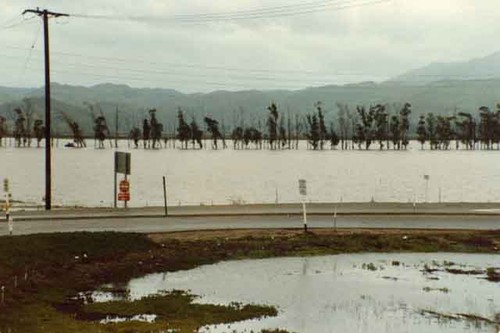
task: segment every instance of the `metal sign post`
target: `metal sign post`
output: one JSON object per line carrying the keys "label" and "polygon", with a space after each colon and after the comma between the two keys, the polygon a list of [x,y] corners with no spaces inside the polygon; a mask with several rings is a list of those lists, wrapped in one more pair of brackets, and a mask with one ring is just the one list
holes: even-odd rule
{"label": "metal sign post", "polygon": [[425,201],[427,204],[428,200],[428,194],[429,182],[430,176],[427,174],[425,174],[424,177],[423,177],[426,182],[425,195]]}
{"label": "metal sign post", "polygon": [[303,218],[304,227],[304,231],[307,232],[307,219],[306,204],[305,199],[306,201],[307,191],[307,185],[306,180],[302,179],[299,179],[299,192],[302,197]]}
{"label": "metal sign post", "polygon": [[163,176],[163,187],[164,201],[165,217],[169,216],[168,215],[167,197],[167,189],[166,178],[167,177]]}
{"label": "metal sign post", "polygon": [[[124,201],[125,203],[125,208],[127,207],[127,203],[130,199],[130,191],[129,193],[130,186],[126,176],[131,174],[131,153],[123,152],[115,152],[114,159],[114,207],[117,208],[117,200]],[[117,193],[118,184],[117,176],[118,172],[125,175],[125,179],[120,182],[120,194]]]}

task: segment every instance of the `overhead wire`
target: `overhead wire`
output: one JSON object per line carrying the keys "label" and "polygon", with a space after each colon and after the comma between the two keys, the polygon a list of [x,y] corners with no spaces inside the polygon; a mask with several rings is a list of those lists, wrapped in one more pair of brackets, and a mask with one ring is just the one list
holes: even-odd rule
{"label": "overhead wire", "polygon": [[0,26],[0,31],[3,30],[13,29],[14,28],[24,24],[33,22],[32,20],[37,16],[31,16],[27,18],[23,16],[19,16],[20,19],[22,19],[18,22],[16,22]]}
{"label": "overhead wire", "polygon": [[220,21],[250,20],[266,18],[284,17],[309,14],[325,10],[332,11],[378,4],[393,1],[391,0],[329,0],[325,1],[319,1],[311,2],[309,7],[303,7],[297,8],[297,5],[286,6],[286,10],[272,7],[264,8],[257,12],[256,10],[250,11],[240,11],[216,13],[175,15],[165,16],[123,16],[99,14],[83,14],[73,13],[69,15],[78,18],[104,19],[109,20],[129,21],[150,22],[163,22],[198,23],[206,23]]}
{"label": "overhead wire", "polygon": [[[60,61],[59,56],[71,58],[82,58],[84,61],[88,59],[94,61],[95,64],[102,63],[106,66],[107,64],[126,63],[130,68],[130,64],[135,64],[161,66],[165,68],[171,67],[175,69],[183,68],[194,69],[216,70],[220,71],[258,73],[264,74],[285,75],[293,74],[319,76],[323,76],[327,77],[332,76],[365,76],[367,73],[355,72],[332,72],[305,70],[287,70],[255,68],[239,68],[227,66],[194,64],[171,62],[162,62],[138,59],[136,58],[106,57],[73,53],[54,51],[52,51],[53,57],[53,61]],[[25,50],[25,47],[11,46],[3,46],[7,48],[19,50]],[[16,57],[3,54],[0,54],[0,56],[7,57]],[[42,51],[39,51],[39,57]],[[127,69],[122,67],[118,69]]]}
{"label": "overhead wire", "polygon": [[41,34],[39,32],[39,28],[38,26],[35,30],[35,34],[34,39],[29,50],[25,61],[24,64],[20,78],[21,84],[24,83],[25,76],[27,67],[32,57],[32,54],[35,47],[38,41]]}

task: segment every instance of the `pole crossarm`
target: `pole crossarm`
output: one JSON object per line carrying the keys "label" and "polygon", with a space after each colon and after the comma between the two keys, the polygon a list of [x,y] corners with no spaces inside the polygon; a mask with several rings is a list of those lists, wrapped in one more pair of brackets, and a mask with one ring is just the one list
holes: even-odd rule
{"label": "pole crossarm", "polygon": [[38,8],[36,9],[27,9],[23,11],[23,15],[27,14],[28,13],[32,13],[40,16],[45,15],[52,17],[68,17],[71,15],[67,14],[54,12],[46,10],[41,10]]}

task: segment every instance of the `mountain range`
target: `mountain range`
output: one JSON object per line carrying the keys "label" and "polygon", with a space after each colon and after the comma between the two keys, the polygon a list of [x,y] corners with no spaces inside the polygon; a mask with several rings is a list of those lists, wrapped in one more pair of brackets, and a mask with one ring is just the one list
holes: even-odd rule
{"label": "mountain range", "polygon": [[[118,111],[120,131],[126,133],[133,126],[139,126],[143,118],[147,116],[147,110],[154,108],[158,110],[158,119],[166,125],[166,130],[172,132],[177,121],[177,112],[180,107],[186,112],[188,122],[194,117],[199,123],[206,114],[210,114],[226,124],[227,128],[240,123],[257,126],[264,126],[268,114],[267,107],[273,102],[277,103],[280,112],[291,115],[299,114],[303,115],[313,111],[315,102],[321,101],[326,114],[326,120],[335,122],[338,110],[337,103],[347,104],[353,112],[356,105],[387,104],[389,111],[395,114],[406,101],[412,104],[412,121],[414,125],[419,115],[429,112],[440,114],[452,114],[456,112],[476,112],[479,107],[484,105],[493,108],[500,99],[500,52],[488,56],[464,62],[448,63],[434,63],[424,67],[410,71],[384,82],[377,83],[371,82],[343,85],[333,85],[307,88],[300,90],[273,90],[217,91],[206,93],[185,94],[172,89],[146,89],[106,83],[89,87],[65,85],[55,83],[51,84],[56,131],[67,133],[68,129],[64,122],[58,120],[63,113],[79,123],[85,134],[90,135],[92,120],[89,104],[93,106],[95,115],[102,111],[113,128],[115,116]],[[36,117],[43,118],[44,102],[44,88],[22,88],[0,87],[0,114],[12,122],[16,117],[12,110],[18,106],[25,108],[29,103]]]}

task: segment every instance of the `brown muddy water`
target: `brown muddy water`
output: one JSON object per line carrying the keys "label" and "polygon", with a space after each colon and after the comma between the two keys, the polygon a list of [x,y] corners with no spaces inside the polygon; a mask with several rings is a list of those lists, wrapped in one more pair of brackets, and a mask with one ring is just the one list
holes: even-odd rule
{"label": "brown muddy water", "polygon": [[[500,268],[500,255],[435,253],[429,254],[355,254],[309,257],[278,258],[255,260],[230,261],[172,273],[154,274],[131,280],[126,287],[129,291],[129,299],[136,299],[166,290],[182,289],[201,296],[198,302],[204,303],[227,304],[235,302],[276,305],[280,313],[275,317],[201,328],[200,332],[248,332],[279,328],[293,332],[308,333],[327,332],[378,333],[427,332],[443,333],[454,332],[481,332],[496,333],[500,327],[495,322],[500,313],[500,284],[486,280],[486,271],[488,267]],[[105,293],[94,293],[95,301],[105,301],[111,298]]]}
{"label": "brown muddy water", "polygon": [[[298,150],[182,150],[173,148],[157,150],[129,149],[126,142],[121,142],[119,150],[132,152],[132,174],[130,178],[131,199],[130,206],[163,206],[162,176],[167,176],[169,205],[193,205],[301,202],[297,182],[300,177],[308,181],[308,200],[315,202],[367,202],[372,200],[380,202],[407,202],[415,200],[419,202],[500,202],[500,151],[421,151],[418,142],[412,142],[407,151],[379,151],[375,148],[369,151],[344,151],[338,150],[312,151],[302,147]],[[90,147],[83,149],[65,148],[62,140],[53,151],[53,200],[56,205],[109,207],[113,206],[113,150],[109,148],[101,150]],[[0,153],[0,178],[10,178],[13,199],[41,206],[44,193],[44,150],[35,148],[1,148]]]}

